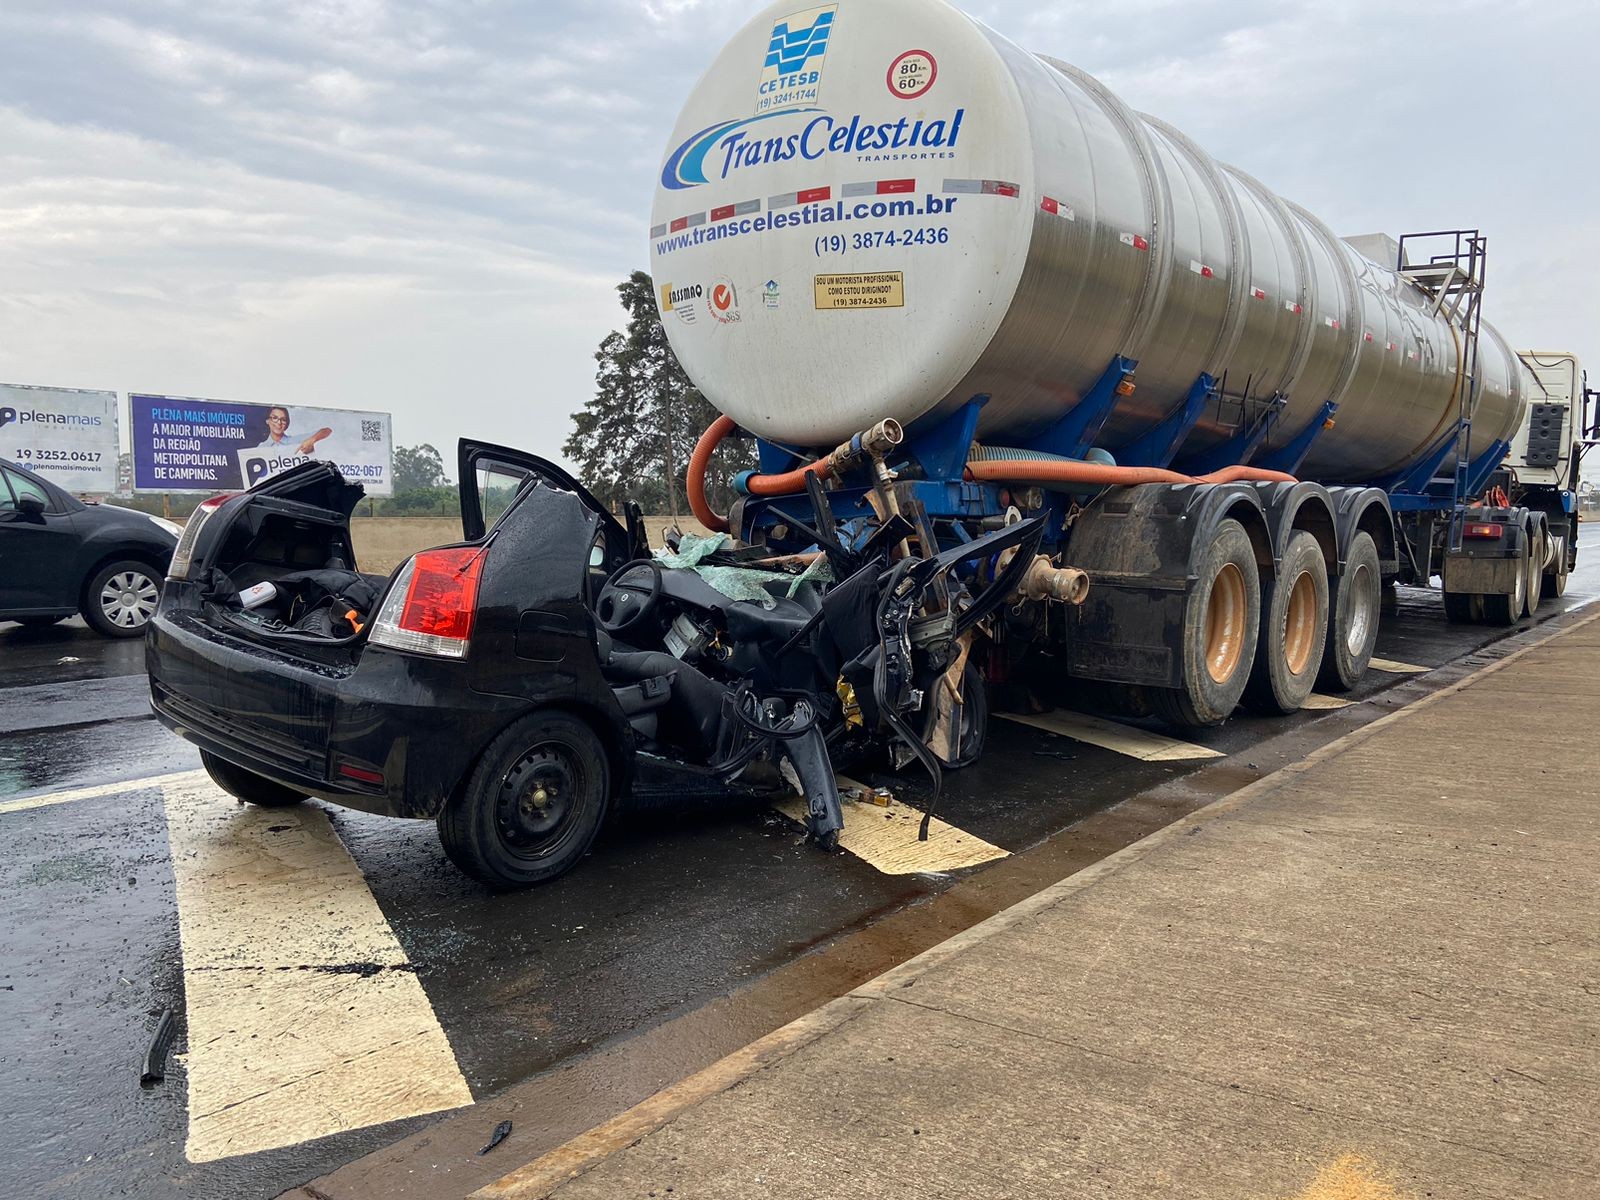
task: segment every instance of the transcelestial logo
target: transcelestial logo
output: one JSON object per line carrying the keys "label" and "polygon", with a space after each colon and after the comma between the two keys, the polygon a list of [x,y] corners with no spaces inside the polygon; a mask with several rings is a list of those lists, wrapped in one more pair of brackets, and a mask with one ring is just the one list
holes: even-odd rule
{"label": "transcelestial logo", "polygon": [[[662,170],[661,183],[666,189],[681,190],[707,184],[713,177],[724,180],[739,169],[800,159],[812,162],[831,154],[891,153],[915,156],[955,150],[965,115],[964,107],[936,120],[902,117],[892,122],[874,123],[859,113],[845,120],[825,113],[810,117],[801,128],[763,125],[759,131],[746,128],[776,118],[798,119],[821,111],[812,107],[775,111],[751,118],[720,122],[694,134],[671,153]],[[768,129],[781,131],[768,137]]]}
{"label": "transcelestial logo", "polygon": [[815,102],[833,28],[837,4],[794,13],[779,19],[773,27],[758,90],[757,112]]}

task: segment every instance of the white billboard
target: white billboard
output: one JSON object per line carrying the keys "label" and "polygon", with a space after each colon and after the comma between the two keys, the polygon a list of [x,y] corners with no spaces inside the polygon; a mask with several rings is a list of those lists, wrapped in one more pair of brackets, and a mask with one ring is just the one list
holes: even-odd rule
{"label": "white billboard", "polygon": [[0,455],[73,493],[112,493],[117,487],[118,434],[116,392],[0,383]]}

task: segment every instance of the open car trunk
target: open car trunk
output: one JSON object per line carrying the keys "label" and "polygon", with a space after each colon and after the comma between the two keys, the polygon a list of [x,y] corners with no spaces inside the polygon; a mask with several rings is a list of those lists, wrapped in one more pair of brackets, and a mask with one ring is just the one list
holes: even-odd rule
{"label": "open car trunk", "polygon": [[213,534],[203,562],[196,564],[202,615],[208,623],[241,637],[288,651],[300,646],[311,658],[329,662],[352,658],[390,577],[358,571],[348,521],[364,491],[359,484],[347,483],[331,465],[308,464],[265,484],[219,514],[228,523]]}

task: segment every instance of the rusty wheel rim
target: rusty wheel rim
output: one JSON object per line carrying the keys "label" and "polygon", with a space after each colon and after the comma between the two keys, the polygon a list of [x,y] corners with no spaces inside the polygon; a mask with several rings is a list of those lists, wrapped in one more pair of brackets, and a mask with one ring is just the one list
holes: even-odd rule
{"label": "rusty wheel rim", "polygon": [[1205,641],[1206,668],[1212,680],[1219,684],[1228,682],[1237,671],[1242,657],[1246,625],[1246,588],[1242,572],[1235,563],[1225,563],[1213,581],[1207,603]]}
{"label": "rusty wheel rim", "polygon": [[1292,675],[1299,676],[1305,672],[1314,648],[1316,629],[1316,591],[1310,572],[1301,572],[1295,579],[1291,587],[1285,612],[1284,653],[1285,661]]}

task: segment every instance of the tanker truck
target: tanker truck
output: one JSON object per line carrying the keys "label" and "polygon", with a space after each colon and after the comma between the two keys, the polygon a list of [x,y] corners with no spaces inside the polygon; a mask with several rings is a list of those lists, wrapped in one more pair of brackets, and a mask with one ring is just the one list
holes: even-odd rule
{"label": "tanker truck", "polygon": [[[1574,559],[1583,373],[1571,353],[1518,353],[1481,317],[1486,240],[1474,230],[1349,241],[1066,64],[1028,54],[940,0],[847,0],[802,10],[788,0],[739,31],[689,96],[663,161],[650,233],[661,320],[685,369],[722,414],[700,440],[687,470],[691,504],[713,537],[680,535],[652,548],[636,505],[620,521],[562,468],[514,448],[463,441],[459,458],[464,542],[417,553],[387,578],[358,572],[348,522],[362,488],[315,461],[200,507],[186,526],[145,644],[153,710],[197,746],[215,783],[246,802],[275,807],[311,796],[369,812],[435,820],[449,857],[498,888],[551,880],[583,858],[613,808],[710,795],[802,796],[808,835],[829,848],[844,828],[838,771],[867,756],[928,771],[936,805],[943,773],[983,753],[991,684],[1066,680],[1184,728],[1219,725],[1240,705],[1280,715],[1303,707],[1313,687],[1352,688],[1371,658],[1388,586],[1441,579],[1450,620],[1514,623],[1563,586]],[[756,438],[760,458],[726,514],[712,511],[704,484],[715,447],[730,435]]]}
{"label": "tanker truck", "polygon": [[[690,460],[689,495],[700,522],[777,555],[816,553],[821,538],[859,546],[897,516],[917,531],[902,549],[928,556],[1021,520],[1040,523],[1040,557],[1087,580],[1063,606],[1042,582],[984,626],[970,655],[993,681],[1040,648],[1070,677],[1127,686],[1178,727],[1218,725],[1242,703],[1265,714],[1297,711],[1315,687],[1351,689],[1370,661],[1388,588],[1441,579],[1448,619],[1511,624],[1563,589],[1574,560],[1583,381],[1577,359],[1564,352],[1518,354],[1482,315],[1487,240],[1474,229],[1340,239],[1321,221],[1064,62],[1027,52],[942,0],[852,0],[801,9],[790,0],[764,10],[732,38],[691,92],[672,134],[656,188],[649,242],[662,322],[686,372],[721,414]],[[755,437],[761,469],[741,476],[729,513],[712,511],[702,481],[712,450],[726,436]]]}

